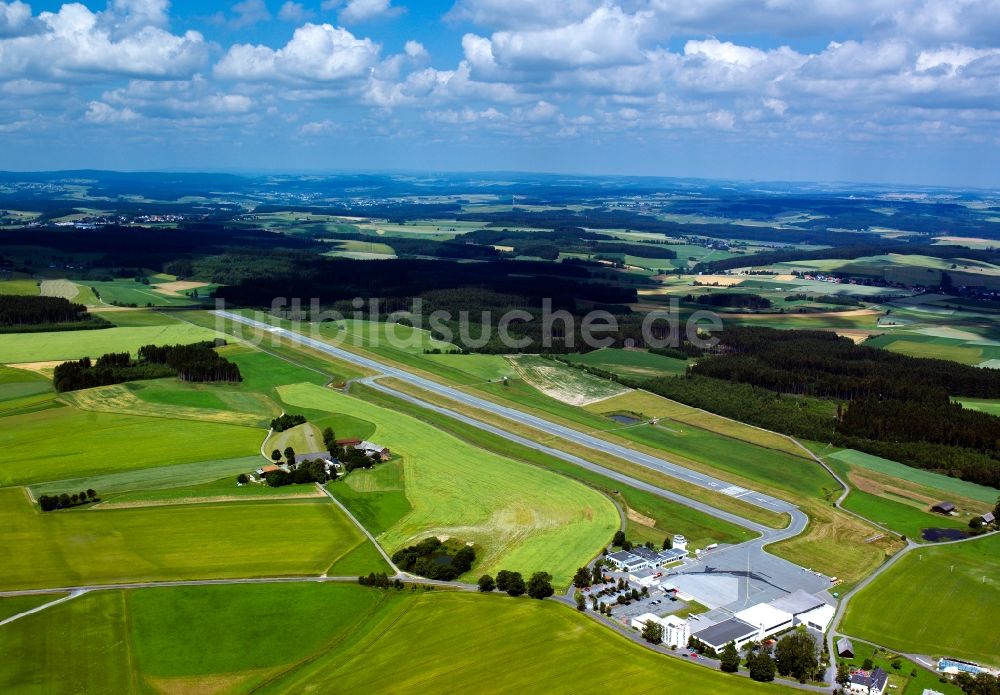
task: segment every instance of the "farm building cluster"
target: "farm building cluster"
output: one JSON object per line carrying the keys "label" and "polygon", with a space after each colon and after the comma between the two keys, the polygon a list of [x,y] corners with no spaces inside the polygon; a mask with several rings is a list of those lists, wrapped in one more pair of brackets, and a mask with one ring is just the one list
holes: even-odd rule
{"label": "farm building cluster", "polygon": [[[327,474],[330,478],[344,471],[344,464],[329,451],[301,453],[294,453],[294,465],[292,461],[263,465],[256,469],[256,475],[259,479],[249,476],[249,482],[261,482],[266,480],[267,476],[277,471],[288,472],[308,461],[321,461]],[[338,447],[352,450],[365,456],[372,461],[383,462],[390,460],[392,456],[391,449],[369,441],[358,439],[337,439],[336,443]]]}

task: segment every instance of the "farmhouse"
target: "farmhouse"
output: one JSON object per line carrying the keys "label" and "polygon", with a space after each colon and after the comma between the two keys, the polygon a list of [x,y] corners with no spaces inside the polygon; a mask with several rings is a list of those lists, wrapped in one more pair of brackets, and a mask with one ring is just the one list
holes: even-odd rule
{"label": "farmhouse", "polygon": [[857,693],[860,695],[880,695],[885,691],[888,680],[888,674],[880,668],[876,667],[873,671],[869,672],[861,671],[857,671],[851,675],[848,683],[848,691],[852,693]]}
{"label": "farmhouse", "polygon": [[698,632],[692,636],[718,652],[722,650],[728,642],[733,642],[738,649],[748,642],[758,639],[759,628],[734,617],[713,625]]}
{"label": "farmhouse", "polygon": [[621,551],[607,555],[607,560],[621,571],[631,572],[648,568],[649,564],[646,560],[628,551]]}
{"label": "farmhouse", "polygon": [[257,475],[264,478],[269,474],[282,469],[278,466],[269,464],[269,465],[262,466],[257,469],[256,470]]}
{"label": "farmhouse", "polygon": [[295,455],[295,462],[296,466],[311,460],[319,460],[323,462],[326,473],[328,474],[333,470],[340,471],[343,467],[339,460],[332,457],[328,451],[317,452]]}
{"label": "farmhouse", "polygon": [[943,514],[951,514],[955,512],[956,508],[954,503],[946,501],[941,501],[932,506],[931,509],[932,511]]}
{"label": "farmhouse", "polygon": [[990,524],[995,522],[995,514],[992,512],[988,512],[983,514],[980,518],[984,525]]}
{"label": "farmhouse", "polygon": [[335,442],[337,446],[344,447],[353,447],[358,445],[362,443],[362,440],[355,438],[346,438],[342,439],[336,439]]}
{"label": "farmhouse", "polygon": [[353,447],[363,452],[370,457],[377,458],[382,461],[388,461],[391,457],[391,451],[387,448],[368,441],[362,441]]}
{"label": "farmhouse", "polygon": [[842,637],[837,642],[837,652],[838,656],[846,658],[854,658],[855,652],[852,642],[847,637]]}

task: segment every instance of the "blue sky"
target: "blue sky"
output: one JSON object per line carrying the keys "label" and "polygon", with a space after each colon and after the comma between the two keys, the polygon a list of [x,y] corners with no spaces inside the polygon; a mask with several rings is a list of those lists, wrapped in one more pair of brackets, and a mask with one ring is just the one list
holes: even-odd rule
{"label": "blue sky", "polygon": [[0,1],[0,169],[72,168],[320,171],[362,169],[552,171],[781,180],[841,180],[1000,187],[1000,0],[704,0],[681,3],[674,0],[242,0],[234,2],[127,0],[73,3]]}

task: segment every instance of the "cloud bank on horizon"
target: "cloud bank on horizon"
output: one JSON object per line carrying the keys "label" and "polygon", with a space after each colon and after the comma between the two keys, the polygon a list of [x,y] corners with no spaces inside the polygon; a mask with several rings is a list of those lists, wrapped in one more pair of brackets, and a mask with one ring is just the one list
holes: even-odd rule
{"label": "cloud bank on horizon", "polygon": [[411,0],[243,0],[231,2],[136,0],[58,4],[0,0],[0,152],[0,169],[71,167],[225,169],[510,169],[758,178],[892,180],[961,185],[1000,186],[1000,0],[704,0],[686,3],[672,0],[454,0],[418,3]]}

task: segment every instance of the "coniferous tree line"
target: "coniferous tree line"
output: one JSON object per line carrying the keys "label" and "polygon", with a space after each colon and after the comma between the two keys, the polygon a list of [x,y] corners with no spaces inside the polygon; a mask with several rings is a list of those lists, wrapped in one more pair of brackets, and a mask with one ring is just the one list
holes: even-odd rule
{"label": "coniferous tree line", "polygon": [[216,343],[209,341],[190,345],[159,346],[151,345],[140,347],[137,360],[133,360],[128,353],[106,353],[94,362],[88,357],[56,365],[53,376],[53,383],[56,390],[62,392],[140,380],[176,376],[187,381],[242,381],[238,365],[227,360],[212,350]]}
{"label": "coniferous tree line", "polygon": [[71,302],[61,297],[0,295],[0,333],[23,332],[35,332],[63,330],[85,330],[111,327],[112,324],[101,317],[90,315],[85,306]]}
{"label": "coniferous tree line", "polygon": [[756,294],[740,292],[715,292],[696,296],[688,295],[685,299],[701,305],[730,308],[767,309],[772,307],[771,300]]}
{"label": "coniferous tree line", "polygon": [[[138,351],[138,361],[153,364],[164,364],[175,370],[179,378],[186,381],[217,381],[238,382],[242,380],[238,365],[219,355],[213,348],[219,346],[216,341],[204,341],[195,344],[163,346],[149,345],[140,347]],[[218,343],[224,344],[223,340]]]}
{"label": "coniferous tree line", "polygon": [[687,377],[654,379],[641,386],[669,398],[765,428],[813,440],[832,443],[989,486],[1000,487],[1000,417],[966,409],[951,401],[952,396],[992,398],[1000,396],[1000,371],[975,368],[948,361],[915,358],[854,344],[831,333],[815,331],[782,331],[758,328],[731,328],[720,333],[720,345],[690,369]]}

